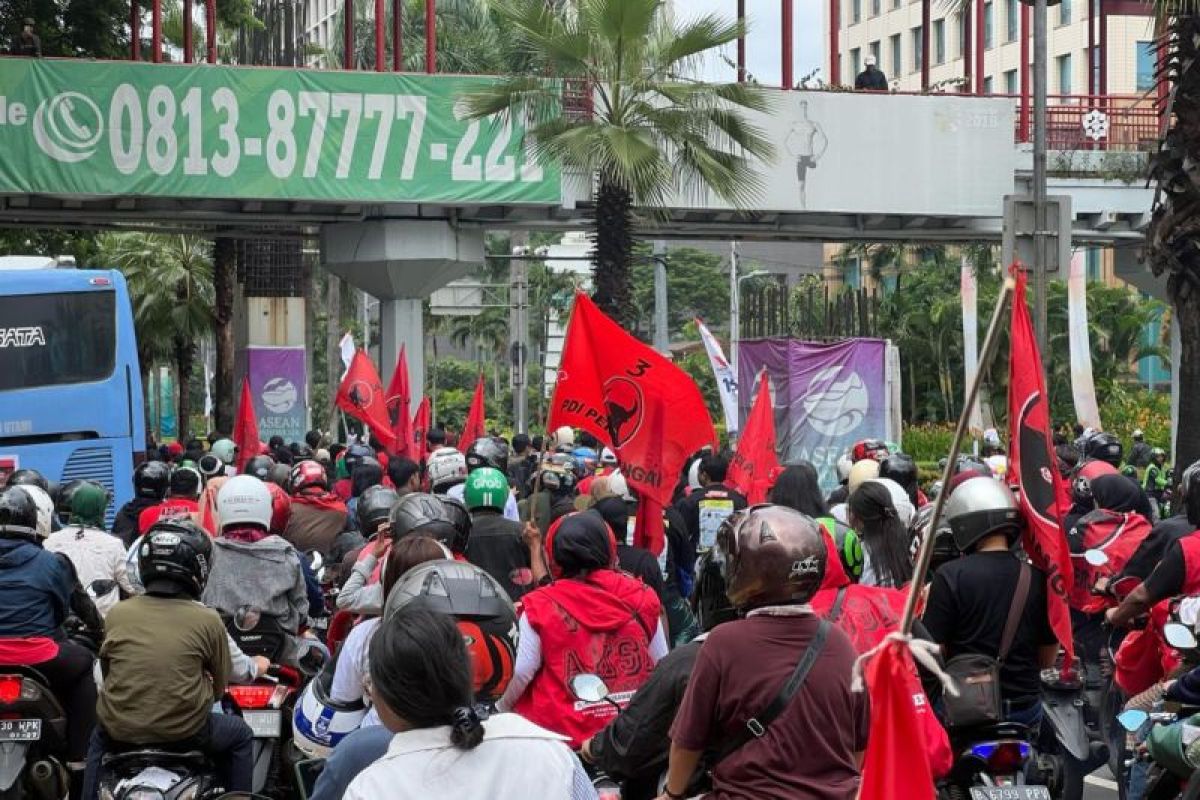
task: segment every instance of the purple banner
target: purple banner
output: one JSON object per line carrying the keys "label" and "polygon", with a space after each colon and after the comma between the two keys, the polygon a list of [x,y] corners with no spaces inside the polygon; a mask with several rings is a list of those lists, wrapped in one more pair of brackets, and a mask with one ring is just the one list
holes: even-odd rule
{"label": "purple banner", "polygon": [[264,442],[274,435],[280,435],[287,443],[304,441],[307,425],[307,357],[304,347],[251,347],[246,350],[247,368],[260,437]]}
{"label": "purple banner", "polygon": [[[739,342],[739,386],[754,386],[757,373],[765,367],[771,379],[780,457],[785,464],[803,460],[811,461],[817,469],[824,488],[831,489],[837,485],[836,462],[856,441],[866,438],[888,438],[886,369],[885,365],[886,341],[874,339],[852,339],[828,344],[786,339],[765,339]],[[740,416],[744,419],[753,400],[752,393],[739,393]]]}

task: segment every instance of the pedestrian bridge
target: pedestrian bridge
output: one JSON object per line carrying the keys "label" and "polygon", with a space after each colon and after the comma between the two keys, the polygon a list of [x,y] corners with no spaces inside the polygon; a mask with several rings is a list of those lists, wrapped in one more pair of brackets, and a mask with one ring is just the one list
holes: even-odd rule
{"label": "pedestrian bridge", "polygon": [[[0,224],[8,226],[158,226],[173,230],[249,235],[311,232],[331,224],[377,220],[440,221],[460,231],[498,227],[579,228],[591,209],[590,179],[530,159],[512,126],[459,119],[456,99],[486,77],[2,58],[0,73]],[[680,192],[666,219],[644,232],[660,237],[808,240],[999,240],[1004,195],[1022,191],[1029,159],[1014,98],[779,91],[771,112],[755,119],[776,145],[775,158],[759,165],[756,210],[742,213],[701,192]],[[1073,195],[1077,241],[1100,244],[1138,241],[1149,210],[1149,193],[1139,184],[1073,178],[1053,181],[1050,192]],[[1108,141],[1088,137],[1083,124],[1092,99],[1056,99],[1052,142],[1099,157]],[[1105,132],[1114,146],[1144,145],[1154,129],[1140,109],[1117,110]]]}

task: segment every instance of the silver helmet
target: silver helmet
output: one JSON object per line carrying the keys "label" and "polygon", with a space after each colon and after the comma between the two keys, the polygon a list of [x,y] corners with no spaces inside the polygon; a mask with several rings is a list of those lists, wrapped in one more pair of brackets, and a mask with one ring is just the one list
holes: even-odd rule
{"label": "silver helmet", "polygon": [[1010,541],[1014,541],[1021,528],[1022,519],[1017,502],[1010,489],[995,478],[981,477],[969,479],[956,487],[946,503],[945,512],[956,544],[961,551],[967,552],[981,539],[988,535],[1001,531],[1009,535]]}

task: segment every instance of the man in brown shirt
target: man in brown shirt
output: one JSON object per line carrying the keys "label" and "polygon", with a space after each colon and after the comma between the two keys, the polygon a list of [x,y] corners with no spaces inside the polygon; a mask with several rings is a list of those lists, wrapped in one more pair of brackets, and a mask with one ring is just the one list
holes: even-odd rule
{"label": "man in brown shirt", "polygon": [[116,604],[106,620],[107,634],[99,655],[105,680],[96,705],[98,722],[89,751],[84,797],[94,797],[103,753],[128,745],[153,745],[175,750],[202,749],[214,757],[225,789],[250,792],[253,769],[251,730],[239,717],[212,713],[212,704],[223,696],[231,669],[231,658],[225,629],[218,614],[199,603],[212,559],[212,544],[206,532],[191,521],[160,521],[148,532],[139,550],[139,572],[147,593]]}
{"label": "man in brown shirt", "polygon": [[848,637],[838,627],[827,627],[823,644],[814,644],[821,621],[807,604],[821,582],[827,554],[816,522],[800,513],[778,506],[756,506],[733,514],[719,530],[717,544],[725,556],[725,575],[728,598],[747,618],[726,623],[713,630],[701,648],[681,706],[672,725],[670,763],[664,797],[671,800],[684,797],[689,780],[704,752],[720,752],[770,706],[811,646],[820,646],[819,655],[800,687],[761,736],[754,736],[716,761],[713,771],[713,798],[849,800],[858,794],[860,757],[865,750],[869,725],[867,695],[850,691],[850,677],[856,653]]}

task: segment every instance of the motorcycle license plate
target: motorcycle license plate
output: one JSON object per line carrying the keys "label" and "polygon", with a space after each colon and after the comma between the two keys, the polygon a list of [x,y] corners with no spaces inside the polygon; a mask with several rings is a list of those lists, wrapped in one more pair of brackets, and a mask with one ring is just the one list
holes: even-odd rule
{"label": "motorcycle license plate", "polygon": [[41,739],[42,719],[6,719],[0,721],[0,742],[33,742]]}
{"label": "motorcycle license plate", "polygon": [[1003,786],[1001,787],[970,787],[970,794],[971,800],[1052,800],[1048,788],[1040,786]]}
{"label": "motorcycle license plate", "polygon": [[280,737],[281,719],[281,711],[274,710],[253,710],[243,711],[242,718],[250,727],[254,738],[276,738]]}

